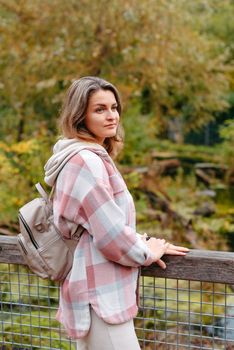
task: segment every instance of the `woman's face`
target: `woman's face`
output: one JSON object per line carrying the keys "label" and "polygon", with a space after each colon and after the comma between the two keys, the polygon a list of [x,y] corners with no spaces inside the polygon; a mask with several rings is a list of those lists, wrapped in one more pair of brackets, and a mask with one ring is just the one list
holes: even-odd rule
{"label": "woman's face", "polygon": [[99,90],[94,93],[90,97],[86,113],[85,123],[88,130],[94,134],[96,138],[98,143],[103,144],[105,138],[112,137],[116,135],[117,128],[119,123],[119,114],[117,108],[117,102],[113,93],[109,90]]}

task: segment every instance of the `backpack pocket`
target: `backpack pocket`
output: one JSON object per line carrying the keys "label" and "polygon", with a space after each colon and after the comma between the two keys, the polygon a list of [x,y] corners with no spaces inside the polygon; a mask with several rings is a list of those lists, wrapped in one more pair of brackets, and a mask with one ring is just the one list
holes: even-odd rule
{"label": "backpack pocket", "polygon": [[34,246],[33,244],[28,245],[22,234],[18,234],[17,236],[18,240],[17,242],[19,248],[26,263],[30,269],[40,277],[43,278],[48,278],[49,276],[47,269],[48,271],[48,269],[38,252],[38,251]]}
{"label": "backpack pocket", "polygon": [[54,240],[52,240],[42,247],[38,248],[38,252],[44,262],[46,260],[49,276],[51,280],[60,281],[65,279],[71,268],[73,263],[73,255],[72,253],[64,241],[64,240],[57,236]]}
{"label": "backpack pocket", "polygon": [[38,245],[35,239],[31,229],[24,218],[21,212],[19,210],[19,220],[21,232],[22,232],[22,230],[27,232],[28,238],[30,238],[31,241],[33,245],[37,250],[38,246]]}

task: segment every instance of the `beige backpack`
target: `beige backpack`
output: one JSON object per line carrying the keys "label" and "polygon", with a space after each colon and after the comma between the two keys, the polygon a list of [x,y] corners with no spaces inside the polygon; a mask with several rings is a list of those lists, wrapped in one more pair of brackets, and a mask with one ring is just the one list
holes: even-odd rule
{"label": "beige backpack", "polygon": [[40,198],[36,198],[20,208],[19,213],[20,234],[18,234],[18,245],[27,264],[32,271],[37,275],[43,278],[48,278],[55,281],[62,281],[67,275],[72,267],[74,251],[80,236],[85,229],[79,225],[76,232],[71,239],[64,239],[63,234],[55,227],[53,220],[53,210],[51,196],[46,193],[42,186],[38,183],[36,187],[41,196]]}

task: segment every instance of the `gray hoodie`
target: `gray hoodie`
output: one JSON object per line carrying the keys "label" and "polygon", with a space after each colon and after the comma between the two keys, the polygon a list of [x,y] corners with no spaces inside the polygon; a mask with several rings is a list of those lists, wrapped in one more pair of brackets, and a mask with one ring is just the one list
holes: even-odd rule
{"label": "gray hoodie", "polygon": [[68,139],[64,138],[59,140],[53,147],[53,155],[49,159],[45,165],[44,169],[45,171],[45,175],[44,179],[47,184],[52,187],[55,183],[57,176],[69,159],[79,152],[84,149],[89,149],[93,151],[103,157],[110,157],[104,147],[96,143],[80,141],[77,139]]}

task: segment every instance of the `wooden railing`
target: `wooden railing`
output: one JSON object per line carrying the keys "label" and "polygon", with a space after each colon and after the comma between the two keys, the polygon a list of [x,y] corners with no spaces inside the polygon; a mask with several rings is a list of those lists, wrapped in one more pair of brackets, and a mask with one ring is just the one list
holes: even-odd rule
{"label": "wooden railing", "polygon": [[[167,268],[163,270],[155,264],[153,264],[149,267],[144,267],[142,270],[142,274],[146,276],[168,278],[210,282],[234,284],[234,253],[230,252],[226,252],[203,250],[191,250],[187,255],[182,257],[178,256],[164,256],[163,260],[167,263]],[[0,263],[20,264],[25,265],[24,259],[21,255],[17,245],[17,238],[15,237],[0,236]]]}

